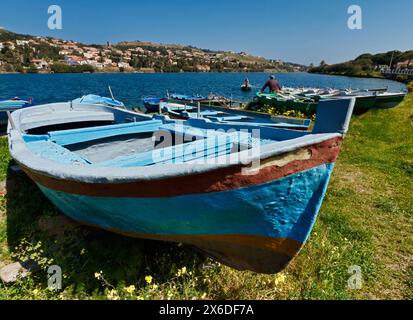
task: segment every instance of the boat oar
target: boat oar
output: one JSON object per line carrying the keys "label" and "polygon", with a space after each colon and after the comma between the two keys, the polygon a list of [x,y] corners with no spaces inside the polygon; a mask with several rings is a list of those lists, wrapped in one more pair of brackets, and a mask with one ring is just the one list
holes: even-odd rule
{"label": "boat oar", "polygon": [[11,115],[11,112],[10,111],[6,111],[8,118],[10,122],[11,126],[13,130],[17,128],[16,127],[13,119]]}
{"label": "boat oar", "polygon": [[113,96],[112,90],[110,84],[108,87],[112,100],[115,101],[114,94]]}

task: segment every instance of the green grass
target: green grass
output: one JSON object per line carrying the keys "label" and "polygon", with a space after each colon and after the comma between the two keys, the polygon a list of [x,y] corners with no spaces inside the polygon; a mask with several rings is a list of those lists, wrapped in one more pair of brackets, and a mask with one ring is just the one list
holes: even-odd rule
{"label": "green grass", "polygon": [[[318,220],[309,240],[304,249],[287,269],[278,275],[261,275],[248,272],[240,272],[219,264],[184,246],[173,244],[128,238],[85,227],[80,227],[55,235],[38,230],[38,219],[60,214],[25,175],[6,171],[10,161],[5,138],[0,139],[0,176],[8,179],[9,190],[6,198],[0,198],[0,265],[25,257],[34,258],[44,267],[52,263],[62,267],[64,291],[53,292],[46,289],[46,271],[41,271],[13,285],[0,284],[0,299],[168,299],[403,299],[413,299],[413,239],[411,235],[413,212],[413,95],[409,95],[400,107],[391,110],[373,111],[353,118],[350,132],[346,138]],[[349,266],[361,266],[363,283],[361,290],[352,290],[347,287]]]}

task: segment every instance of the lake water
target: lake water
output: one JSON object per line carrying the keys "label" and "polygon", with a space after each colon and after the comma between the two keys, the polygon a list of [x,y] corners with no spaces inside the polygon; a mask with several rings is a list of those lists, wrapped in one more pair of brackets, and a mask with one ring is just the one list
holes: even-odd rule
{"label": "lake water", "polygon": [[[21,98],[34,97],[36,104],[68,101],[90,93],[106,96],[110,96],[107,85],[111,85],[115,98],[122,101],[129,107],[142,105],[142,97],[149,95],[165,96],[167,90],[172,93],[208,95],[212,93],[231,97],[235,100],[248,101],[254,97],[255,91],[260,89],[270,75],[266,73],[185,73],[164,74],[119,74],[6,74],[0,75],[0,99],[6,99],[17,96]],[[405,85],[390,80],[354,78],[300,73],[278,73],[277,78],[283,86],[296,87],[358,88],[363,89],[388,87],[390,91],[400,91],[405,90]],[[247,76],[256,90],[248,92],[242,92],[239,87]]]}

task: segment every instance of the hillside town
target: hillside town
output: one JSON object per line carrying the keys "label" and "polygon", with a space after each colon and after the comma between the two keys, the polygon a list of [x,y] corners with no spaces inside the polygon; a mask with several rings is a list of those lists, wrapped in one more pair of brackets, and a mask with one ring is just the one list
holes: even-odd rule
{"label": "hillside town", "polygon": [[242,71],[246,72],[259,71],[304,71],[306,67],[277,60],[268,60],[261,57],[256,57],[244,52],[229,52],[204,50],[189,46],[155,44],[146,42],[124,42],[112,45],[109,41],[104,45],[85,45],[79,42],[39,36],[20,35],[4,30],[0,30],[0,72],[42,73],[79,72],[210,72],[223,72]]}

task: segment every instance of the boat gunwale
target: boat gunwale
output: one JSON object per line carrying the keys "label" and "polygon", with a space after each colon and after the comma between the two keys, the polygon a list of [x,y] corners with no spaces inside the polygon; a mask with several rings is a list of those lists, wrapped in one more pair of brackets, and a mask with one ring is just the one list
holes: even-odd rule
{"label": "boat gunwale", "polygon": [[[23,134],[19,129],[21,113],[26,112],[31,113],[34,109],[41,110],[46,108],[57,107],[63,108],[68,107],[70,103],[49,104],[28,109],[22,109],[13,113],[12,117],[18,127],[12,129],[9,121],[8,129],[10,154],[18,163],[34,172],[59,179],[92,183],[120,183],[142,181],[159,180],[208,172],[218,169],[240,166],[247,167],[254,161],[260,161],[324,142],[336,138],[342,138],[347,131],[354,105],[356,99],[343,99],[337,110],[343,109],[337,115],[327,122],[327,117],[331,118],[331,108],[330,103],[337,100],[323,101],[323,108],[319,109],[320,115],[320,125],[316,124],[315,131],[307,133],[282,129],[272,129],[256,127],[260,130],[269,130],[273,133],[286,134],[285,139],[267,144],[261,145],[259,154],[251,155],[249,150],[238,152],[237,161],[227,161],[227,155],[216,157],[214,164],[195,164],[190,162],[178,164],[162,164],[150,166],[122,168],[118,167],[110,167],[109,171],[107,167],[82,166],[71,164],[64,164],[44,158],[31,152],[23,138]],[[186,121],[171,120],[168,116],[146,116],[122,109],[103,106],[89,105],[81,105],[82,109],[93,106],[95,111],[104,110],[114,113],[124,113],[140,116],[144,119],[162,119],[165,124],[178,123],[185,124],[200,129],[234,129],[233,125],[216,124],[204,119],[193,119]],[[243,126],[237,126],[239,131]]]}
{"label": "boat gunwale", "polygon": [[[216,164],[199,164],[195,166],[191,163],[173,164],[165,164],[159,165],[123,168],[119,167],[104,167],[82,166],[71,164],[63,164],[39,156],[30,151],[23,140],[18,141],[16,137],[12,137],[11,143],[18,142],[19,146],[14,145],[11,149],[11,153],[13,157],[19,164],[31,171],[54,178],[84,182],[105,183],[119,183],[165,179],[187,175],[194,175],[228,167],[235,167],[244,164],[240,161],[236,163],[227,163],[223,164],[219,161],[221,157],[216,158]],[[343,136],[337,133],[333,134],[317,134],[313,139],[275,150],[260,153],[259,158],[260,161],[294,151],[301,148],[305,148],[322,142]],[[251,163],[259,157],[249,157],[248,151],[243,151],[239,158],[244,157]],[[261,150],[273,147],[273,143],[261,147]],[[300,139],[299,137],[292,140]],[[249,164],[244,165],[246,168]]]}
{"label": "boat gunwale", "polygon": [[[253,161],[266,159],[316,144],[320,143],[324,141],[342,136],[342,133],[320,133],[316,134],[310,133],[282,141],[275,141],[269,144],[261,146],[259,155],[251,155],[248,150],[240,152],[238,162],[226,163],[221,159],[228,156],[217,157],[214,164],[200,164],[195,166],[191,163],[173,164],[166,164],[143,167],[132,167],[128,168],[110,167],[110,170],[106,167],[81,166],[72,164],[63,164],[42,157],[33,153],[24,142],[22,133],[16,129],[12,129],[9,124],[8,130],[9,138],[9,146],[12,157],[21,165],[33,171],[47,176],[77,181],[90,182],[103,182],[120,183],[136,181],[144,181],[170,178],[207,172],[226,167],[242,165],[247,166]],[[12,115],[16,123],[19,120],[24,109],[16,111]],[[34,107],[38,110],[51,106],[49,105]],[[160,117],[152,117],[145,116],[145,118],[152,119],[157,119]],[[271,129],[281,132],[290,130],[278,129]],[[167,121],[175,122],[167,117],[162,117]],[[198,122],[208,123],[208,121],[198,119]],[[103,106],[98,106],[109,111],[110,108]],[[128,112],[128,111],[117,109],[122,112]],[[189,121],[190,125],[194,121]],[[230,128],[231,124],[226,127]]]}

